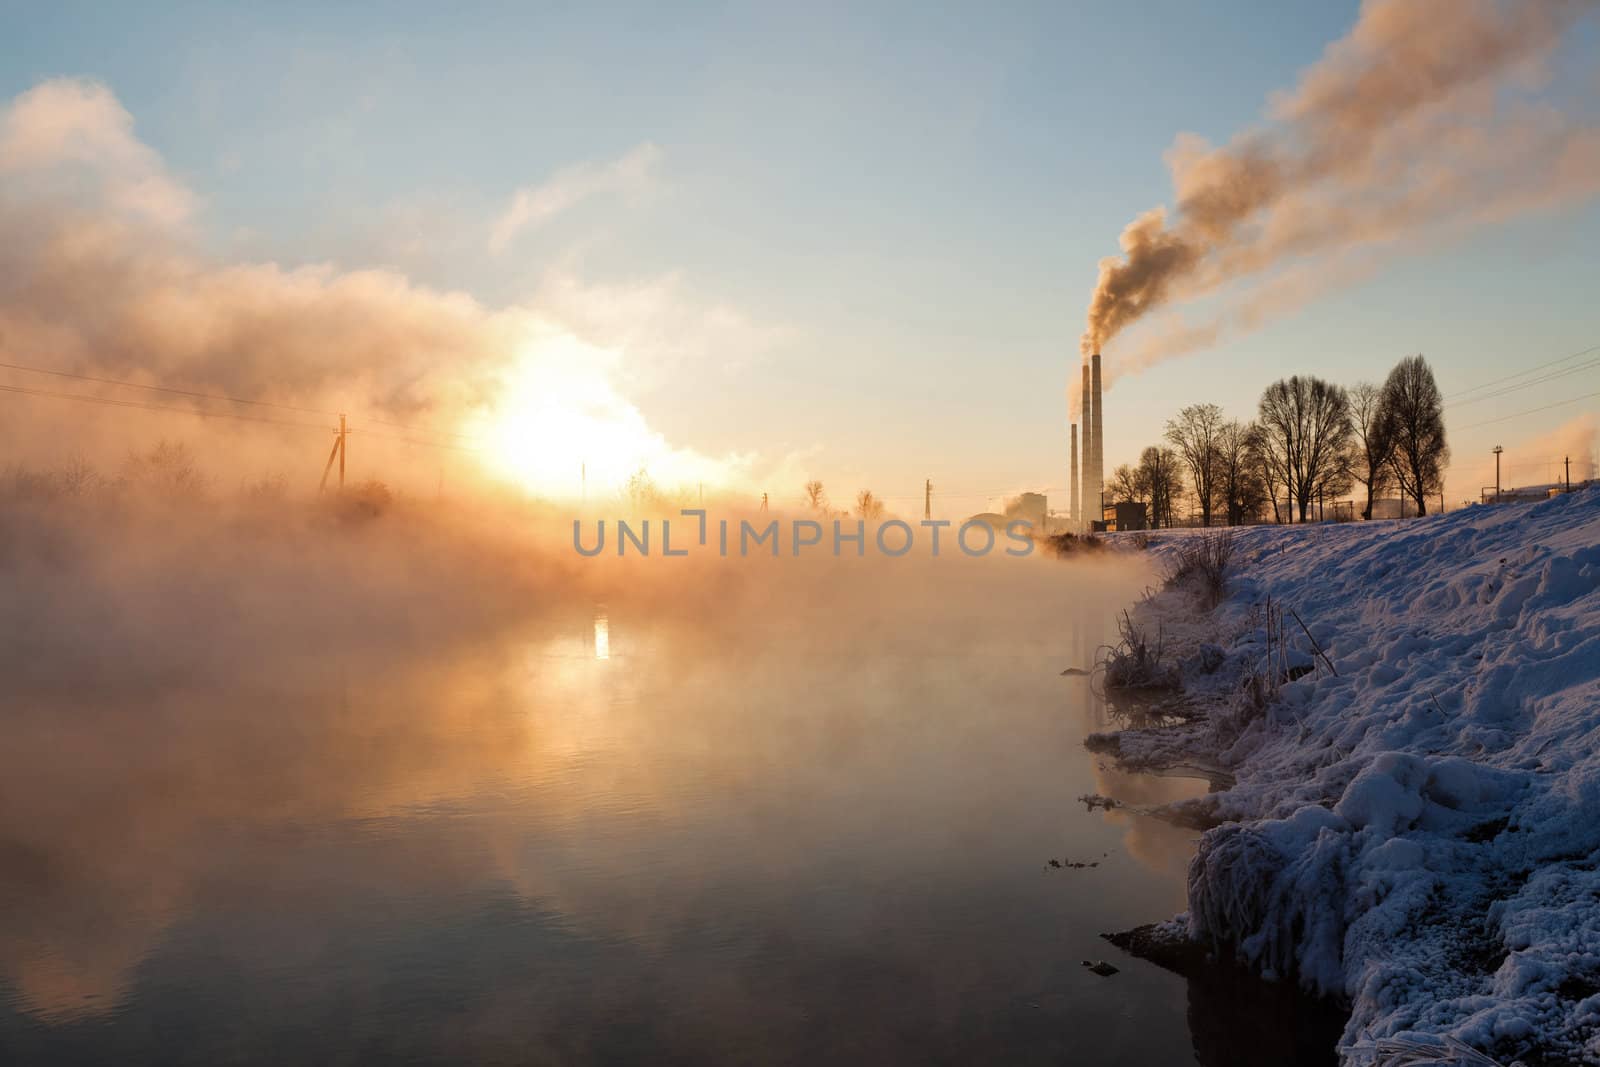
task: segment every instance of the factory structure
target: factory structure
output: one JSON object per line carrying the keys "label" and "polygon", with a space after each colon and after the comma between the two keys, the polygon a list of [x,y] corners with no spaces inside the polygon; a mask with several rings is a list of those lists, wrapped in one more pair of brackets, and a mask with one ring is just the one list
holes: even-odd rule
{"label": "factory structure", "polygon": [[1104,471],[1101,355],[1094,352],[1083,365],[1079,422],[1071,424],[1070,463],[1070,517],[1072,528],[1078,532],[1091,532],[1104,528],[1103,505]]}
{"label": "factory structure", "polygon": [[[1145,528],[1145,504],[1122,502],[1115,507],[1115,516],[1108,525],[1106,513],[1109,509],[1103,500],[1104,470],[1101,355],[1095,352],[1083,362],[1079,421],[1070,424],[1068,531],[1075,533],[1103,532],[1108,529],[1133,530]],[[1010,522],[1024,519],[1035,531],[1052,532],[1047,498],[1041,493],[1026,492],[1006,500],[1003,512],[984,512],[970,517],[969,521],[983,522],[1003,531]],[[1061,517],[1059,511],[1054,517],[1058,524]]]}

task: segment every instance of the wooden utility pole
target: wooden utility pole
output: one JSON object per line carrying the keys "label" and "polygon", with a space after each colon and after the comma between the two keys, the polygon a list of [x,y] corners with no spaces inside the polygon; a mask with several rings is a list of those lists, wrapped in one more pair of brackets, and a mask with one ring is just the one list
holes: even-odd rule
{"label": "wooden utility pole", "polygon": [[345,477],[345,441],[348,432],[345,415],[341,414],[339,427],[335,432],[335,438],[319,484],[318,494],[323,492],[335,460],[339,462],[339,489],[342,493]]}
{"label": "wooden utility pole", "polygon": [[326,482],[339,449],[339,443],[336,437],[328,458],[321,478],[319,482],[319,494],[325,490]]}
{"label": "wooden utility pole", "polygon": [[1503,448],[1497,444],[1492,450],[1496,460],[1496,503],[1500,503],[1501,493],[1501,456],[1503,452]]}
{"label": "wooden utility pole", "polygon": [[932,491],[931,478],[925,481],[925,499],[924,516],[925,520],[931,520],[931,489]]}
{"label": "wooden utility pole", "polygon": [[765,491],[762,495],[761,506],[760,508],[761,512],[768,512],[768,495]]}
{"label": "wooden utility pole", "polygon": [[1570,455],[1564,456],[1565,480],[1566,492],[1571,493],[1570,468]]}
{"label": "wooden utility pole", "polygon": [[327,480],[339,451],[340,442],[336,432],[334,440],[319,483],[318,491],[320,495],[325,489]]}

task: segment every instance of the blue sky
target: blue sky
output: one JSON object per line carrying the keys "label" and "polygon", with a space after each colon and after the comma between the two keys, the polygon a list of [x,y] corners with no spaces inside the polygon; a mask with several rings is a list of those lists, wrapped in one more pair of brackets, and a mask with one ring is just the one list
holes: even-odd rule
{"label": "blue sky", "polygon": [[[0,41],[0,93],[9,99],[51,76],[99,79],[135,117],[137,133],[200,198],[204,242],[220,258],[393,267],[432,287],[464,290],[491,306],[548,298],[554,278],[585,289],[655,286],[697,326],[673,337],[675,315],[636,331],[617,386],[672,443],[708,453],[798,454],[823,479],[914,496],[926,475],[980,507],[987,492],[1065,483],[1065,395],[1096,267],[1128,220],[1173,195],[1162,154],[1182,130],[1220,142],[1260,118],[1266,103],[1356,20],[1354,2],[1157,4],[881,5],[8,5]],[[1595,286],[1600,213],[1592,203],[1556,217],[1529,217],[1389,266],[1256,332],[1122,380],[1108,397],[1107,467],[1132,458],[1179,405],[1206,398],[1247,416],[1262,386],[1283,372],[1309,371],[1346,381],[1379,375],[1400,356],[1422,350],[1435,364],[1446,394],[1600,342]],[[598,171],[647,145],[656,153],[647,181],[589,195],[491,253],[484,236],[517,192],[576,166]],[[1476,430],[1466,424],[1600,389],[1600,372],[1516,393],[1452,415],[1458,461],[1600,409],[1591,401]],[[1593,25],[1569,48],[1595,55]]]}

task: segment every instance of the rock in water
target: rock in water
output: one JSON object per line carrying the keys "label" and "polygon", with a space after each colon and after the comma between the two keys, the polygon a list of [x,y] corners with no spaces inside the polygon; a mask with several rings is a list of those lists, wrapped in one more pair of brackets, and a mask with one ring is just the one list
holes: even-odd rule
{"label": "rock in water", "polygon": [[1119,969],[1103,960],[1094,961],[1084,960],[1082,965],[1093,973],[1102,977],[1108,977],[1117,973]]}

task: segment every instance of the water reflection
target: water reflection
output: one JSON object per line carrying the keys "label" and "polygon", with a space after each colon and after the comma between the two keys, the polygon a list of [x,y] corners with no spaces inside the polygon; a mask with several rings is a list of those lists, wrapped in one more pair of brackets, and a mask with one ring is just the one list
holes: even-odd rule
{"label": "water reflection", "polygon": [[[634,1059],[761,1062],[1092,1059],[1096,1063],[1174,1062],[1188,1054],[1183,981],[1135,963],[1110,982],[1086,974],[1078,960],[1108,954],[1097,934],[1171,913],[1191,835],[1123,815],[1084,814],[1078,793],[1184,790],[1185,783],[1113,781],[1080,748],[1092,715],[1080,685],[1057,674],[1074,643],[1088,644],[1133,586],[1129,575],[1051,566],[839,574],[721,597],[725,612],[676,612],[616,599],[567,605],[437,660],[377,653],[330,664],[266,663],[225,690],[180,680],[117,698],[66,683],[34,687],[0,728],[0,1044],[17,1061],[214,1062],[405,1058],[417,1062]],[[1110,854],[1093,870],[1049,871],[1046,856]],[[609,661],[614,637],[628,655]]]}

